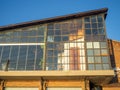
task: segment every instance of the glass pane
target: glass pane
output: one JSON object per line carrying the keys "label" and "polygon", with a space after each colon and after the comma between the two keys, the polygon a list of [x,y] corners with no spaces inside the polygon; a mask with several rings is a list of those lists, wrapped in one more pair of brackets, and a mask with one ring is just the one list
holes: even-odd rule
{"label": "glass pane", "polygon": [[90,17],[85,17],[84,20],[84,22],[90,22]]}
{"label": "glass pane", "polygon": [[35,42],[41,43],[39,42],[44,42],[44,37],[36,37],[37,41]]}
{"label": "glass pane", "polygon": [[85,29],[85,34],[86,34],[90,35],[91,34],[91,30],[89,29]]}
{"label": "glass pane", "polygon": [[109,70],[110,68],[109,64],[103,64],[103,69],[105,70]]}
{"label": "glass pane", "polygon": [[36,43],[37,41],[36,37],[29,37],[28,40],[29,43]]}
{"label": "glass pane", "polygon": [[85,26],[85,28],[91,28],[91,27],[90,23],[86,23]]}
{"label": "glass pane", "polygon": [[88,64],[88,70],[95,70],[94,64]]}
{"label": "glass pane", "polygon": [[93,35],[97,35],[98,34],[98,30],[96,29],[92,29],[92,33]]}
{"label": "glass pane", "polygon": [[103,22],[102,16],[100,15],[98,15],[97,18],[98,18],[98,22]]}
{"label": "glass pane", "polygon": [[0,60],[1,62],[1,58],[2,48],[4,46],[0,46]]}
{"label": "glass pane", "polygon": [[55,35],[61,35],[61,30],[55,30],[54,33],[55,31]]}
{"label": "glass pane", "polygon": [[54,24],[48,24],[47,28],[50,29],[54,29]]}
{"label": "glass pane", "polygon": [[98,23],[98,28],[103,28],[103,23]]}
{"label": "glass pane", "polygon": [[100,48],[99,42],[93,42],[93,44],[94,48]]}
{"label": "glass pane", "polygon": [[62,41],[69,41],[69,36],[62,36]]}
{"label": "glass pane", "polygon": [[88,56],[93,55],[93,50],[87,50],[87,54]]}
{"label": "glass pane", "polygon": [[97,23],[92,23],[92,28],[97,28]]}
{"label": "glass pane", "polygon": [[12,47],[11,52],[10,60],[9,65],[9,70],[16,70],[16,67],[18,55],[19,46],[10,46]]}
{"label": "glass pane", "polygon": [[100,49],[95,49],[94,51],[94,55],[100,55]]}
{"label": "glass pane", "polygon": [[29,34],[29,36],[36,36],[37,33],[36,30],[32,30],[28,32]]}
{"label": "glass pane", "polygon": [[54,38],[55,42],[60,42],[61,40],[61,36],[55,36]]}
{"label": "glass pane", "polygon": [[18,63],[17,70],[25,70],[26,57],[27,51],[27,46],[20,46],[19,57]]}
{"label": "glass pane", "polygon": [[97,35],[93,35],[92,37],[93,41],[99,41],[99,36]]}
{"label": "glass pane", "polygon": [[55,25],[55,29],[56,29],[60,30],[61,28],[61,24],[57,23]]}
{"label": "glass pane", "polygon": [[95,65],[96,69],[97,70],[102,70],[102,65],[101,64],[97,64]]}
{"label": "glass pane", "polygon": [[44,38],[45,27],[43,26],[39,27],[38,26],[37,36],[43,36]]}
{"label": "glass pane", "polygon": [[53,50],[47,50],[47,56],[53,56]]}
{"label": "glass pane", "polygon": [[30,35],[29,34],[28,32],[30,31],[27,31],[23,30],[22,32],[21,30],[21,35],[22,37],[26,37]]}
{"label": "glass pane", "polygon": [[107,43],[105,42],[100,42],[101,49],[102,48],[107,48]]}
{"label": "glass pane", "polygon": [[[69,24],[67,23],[62,23],[62,30],[68,30]],[[75,25],[73,24],[72,24],[71,29],[76,27],[73,26]]]}
{"label": "glass pane", "polygon": [[76,19],[78,29],[81,30],[82,28],[82,19]]}
{"label": "glass pane", "polygon": [[94,57],[88,57],[88,63],[94,63]]}
{"label": "glass pane", "polygon": [[93,48],[92,43],[93,42],[87,42],[86,45],[87,43],[87,48]]}
{"label": "glass pane", "polygon": [[27,61],[26,68],[28,70],[34,70],[35,60],[36,50],[36,46],[29,46],[28,49]]}
{"label": "glass pane", "polygon": [[40,45],[37,45],[35,55],[36,61],[35,66],[35,70],[42,70],[43,63],[44,61],[43,62],[44,58],[43,55],[44,57],[44,46],[42,45],[38,46]]}
{"label": "glass pane", "polygon": [[102,63],[109,63],[108,57],[107,56],[103,56],[102,59]]}
{"label": "glass pane", "polygon": [[17,37],[21,36],[21,31],[14,31],[13,33],[13,37]]}
{"label": "glass pane", "polygon": [[99,36],[100,40],[101,41],[106,41],[106,36],[105,35],[101,35]]}
{"label": "glass pane", "polygon": [[3,49],[2,58],[1,56],[1,61],[2,63],[6,63],[7,61],[8,60],[9,60],[10,48],[10,46],[4,46]]}
{"label": "glass pane", "polygon": [[51,49],[55,48],[55,44],[53,43],[47,43],[47,49]]}
{"label": "glass pane", "polygon": [[100,35],[105,34],[105,32],[103,28],[102,29],[98,29],[99,34],[102,34]]}
{"label": "glass pane", "polygon": [[96,16],[92,16],[91,19],[92,23],[95,22],[96,22]]}
{"label": "glass pane", "polygon": [[48,34],[49,36],[54,35],[54,30],[48,30]]}
{"label": "glass pane", "polygon": [[101,57],[95,57],[95,63],[101,63]]}
{"label": "glass pane", "polygon": [[101,55],[108,55],[108,53],[107,49],[101,49]]}
{"label": "glass pane", "polygon": [[28,42],[29,38],[25,37],[22,37],[20,40],[20,42],[24,43]]}
{"label": "glass pane", "polygon": [[92,41],[92,36],[91,35],[87,35],[85,39],[87,41]]}
{"label": "glass pane", "polygon": [[48,36],[47,39],[48,42],[53,42],[54,40],[54,36]]}

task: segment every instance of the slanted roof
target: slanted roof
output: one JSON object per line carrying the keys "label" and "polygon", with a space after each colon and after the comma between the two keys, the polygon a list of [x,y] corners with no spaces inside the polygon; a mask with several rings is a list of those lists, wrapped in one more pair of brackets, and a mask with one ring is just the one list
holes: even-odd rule
{"label": "slanted roof", "polygon": [[102,13],[105,13],[105,17],[106,17],[108,9],[109,8],[101,8],[103,9],[92,10],[84,12],[81,12],[73,14],[66,15],[62,16],[60,16],[49,18],[39,20],[35,20],[27,22],[26,22],[15,24],[4,26],[0,26],[0,31],[11,29],[13,29],[23,27],[34,25],[42,24],[47,23],[58,21],[66,20],[76,18],[87,16],[94,15]]}

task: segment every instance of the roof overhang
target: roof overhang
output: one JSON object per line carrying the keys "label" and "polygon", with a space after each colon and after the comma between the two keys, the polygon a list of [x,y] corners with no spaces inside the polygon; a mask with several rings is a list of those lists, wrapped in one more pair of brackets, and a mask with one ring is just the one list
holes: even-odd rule
{"label": "roof overhang", "polygon": [[114,71],[112,70],[93,70],[89,71],[0,71],[0,79],[5,80],[17,80],[15,79],[20,80],[18,79],[23,80],[27,80],[25,79],[29,80],[33,79],[36,80],[40,80],[41,78],[45,80],[74,80],[87,79],[97,84],[102,84],[107,83],[112,79],[114,75]]}
{"label": "roof overhang", "polygon": [[15,24],[4,26],[0,26],[0,31],[11,29],[16,29],[17,28],[24,27],[28,26],[41,24],[53,22],[59,21],[66,20],[70,19],[83,17],[93,15],[104,13],[105,17],[104,15],[105,19],[107,14],[108,8],[101,8],[103,9],[92,10],[84,12],[83,12],[72,14],[62,16],[52,17],[54,18],[49,18],[38,20],[37,20],[26,22]]}

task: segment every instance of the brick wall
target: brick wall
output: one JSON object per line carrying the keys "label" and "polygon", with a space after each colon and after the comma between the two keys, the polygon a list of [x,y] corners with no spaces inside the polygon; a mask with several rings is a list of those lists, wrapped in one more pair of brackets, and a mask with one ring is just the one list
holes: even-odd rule
{"label": "brick wall", "polygon": [[112,68],[116,70],[116,72],[115,73],[117,74],[116,78],[118,83],[119,82],[120,84],[120,42],[112,40],[109,39],[108,42],[109,49],[110,53],[111,63]]}

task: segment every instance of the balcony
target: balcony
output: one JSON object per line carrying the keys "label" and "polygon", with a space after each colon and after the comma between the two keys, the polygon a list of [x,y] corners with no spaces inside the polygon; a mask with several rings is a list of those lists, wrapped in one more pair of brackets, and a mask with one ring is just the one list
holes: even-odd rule
{"label": "balcony", "polygon": [[37,80],[41,79],[46,80],[70,80],[87,79],[97,84],[105,84],[109,82],[112,78],[114,75],[114,71],[112,70],[91,70],[81,71],[77,70],[75,71],[0,71],[0,79],[8,80],[11,79],[9,80],[13,79],[11,80],[17,79],[24,80],[28,79],[27,80],[31,79],[30,80],[32,79]]}

